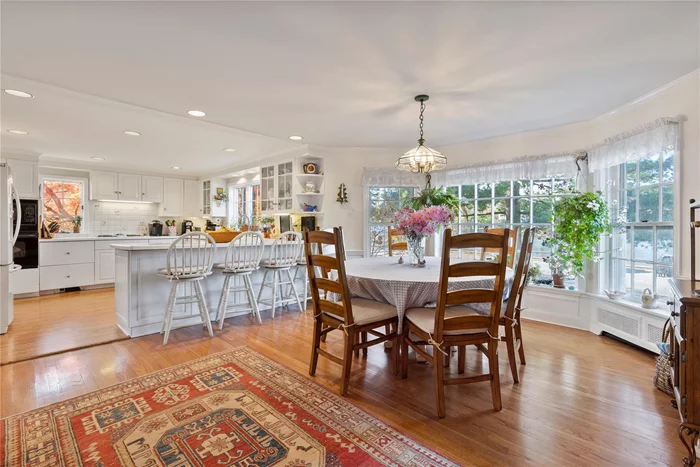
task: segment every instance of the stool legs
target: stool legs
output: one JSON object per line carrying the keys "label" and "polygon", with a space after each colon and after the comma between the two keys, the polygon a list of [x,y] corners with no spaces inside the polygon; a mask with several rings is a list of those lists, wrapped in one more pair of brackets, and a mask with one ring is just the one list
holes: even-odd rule
{"label": "stool legs", "polygon": [[[175,308],[178,303],[177,291],[182,282],[173,279],[161,330],[164,337],[163,345],[167,344],[172,326]],[[214,337],[208,310],[202,289],[201,281],[192,281],[190,283],[194,293],[194,297],[199,309],[199,313],[203,324],[206,328],[210,336]],[[179,297],[185,303],[193,303],[192,297]]]}
{"label": "stool legs", "polygon": [[173,281],[171,285],[171,289],[168,300],[163,322],[161,333],[164,333],[164,338],[163,345],[167,344],[171,328],[172,322],[172,317],[174,312],[177,290],[179,284],[177,281]]}
{"label": "stool legs", "polygon": [[[258,295],[258,303],[270,303],[272,310],[272,318],[274,318],[278,304],[285,306],[291,301],[295,301],[301,311],[305,309],[303,306],[295,285],[295,279],[289,268],[274,269],[266,270]],[[271,297],[270,301],[261,299],[265,287],[271,287]]]}
{"label": "stool legs", "polygon": [[[249,274],[242,274],[238,275],[234,274],[225,274],[224,284],[222,289],[222,293],[217,311],[217,316],[219,323],[219,330],[223,329],[226,312],[228,308],[228,298],[231,292],[237,292],[244,291],[246,295],[246,301],[248,302],[249,308],[239,310],[242,311],[251,311],[255,320],[258,324],[262,324],[257,301],[254,293],[251,279]],[[243,286],[242,288],[235,284],[232,291],[230,281],[237,276],[240,277],[243,282]]]}
{"label": "stool legs", "polygon": [[244,275],[244,279],[246,287],[246,293],[254,315],[259,324],[262,324],[261,316],[259,310],[258,304],[256,300],[254,295],[252,283],[250,275]]}
{"label": "stool legs", "polygon": [[203,292],[202,290],[201,281],[195,281],[194,284],[195,294],[196,294],[200,312],[200,314],[210,336],[213,337],[213,332],[210,318],[208,309],[205,301]]}

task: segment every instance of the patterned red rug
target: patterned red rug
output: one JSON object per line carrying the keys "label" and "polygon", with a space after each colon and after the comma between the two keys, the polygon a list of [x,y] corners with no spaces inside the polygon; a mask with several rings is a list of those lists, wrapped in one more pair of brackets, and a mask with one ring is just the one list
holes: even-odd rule
{"label": "patterned red rug", "polygon": [[47,467],[52,466],[81,466],[100,467],[123,466],[145,467],[226,466],[285,466],[289,467],[402,465],[409,466],[451,466],[456,465],[397,432],[342,398],[292,371],[245,347],[206,357],[43,408],[6,418],[0,426],[0,458],[5,466]]}

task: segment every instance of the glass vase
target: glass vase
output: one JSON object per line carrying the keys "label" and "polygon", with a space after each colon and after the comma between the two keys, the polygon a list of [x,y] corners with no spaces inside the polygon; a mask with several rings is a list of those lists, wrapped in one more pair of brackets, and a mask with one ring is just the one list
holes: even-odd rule
{"label": "glass vase", "polygon": [[407,240],[409,252],[409,257],[410,263],[418,267],[425,267],[425,248],[424,237],[409,237]]}

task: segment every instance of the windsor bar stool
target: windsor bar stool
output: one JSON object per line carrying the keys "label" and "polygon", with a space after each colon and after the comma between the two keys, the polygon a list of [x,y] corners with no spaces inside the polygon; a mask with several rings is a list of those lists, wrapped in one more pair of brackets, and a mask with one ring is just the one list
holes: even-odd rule
{"label": "windsor bar stool", "polygon": [[[272,245],[269,259],[262,262],[262,267],[266,270],[263,279],[258,295],[258,304],[262,303],[271,305],[272,311],[272,318],[274,318],[277,306],[286,306],[292,302],[296,302],[300,311],[304,311],[291,274],[290,269],[296,266],[303,244],[301,233],[289,231],[281,234]],[[271,299],[262,299],[263,293],[266,287],[271,289]],[[283,277],[283,272],[286,278]]]}

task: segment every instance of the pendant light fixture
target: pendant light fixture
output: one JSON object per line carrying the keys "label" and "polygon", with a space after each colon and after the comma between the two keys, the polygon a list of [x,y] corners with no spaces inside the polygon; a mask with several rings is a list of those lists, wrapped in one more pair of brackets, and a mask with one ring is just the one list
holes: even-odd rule
{"label": "pendant light fixture", "polygon": [[420,102],[420,112],[419,121],[420,137],[418,140],[419,145],[403,154],[396,162],[396,168],[400,170],[426,174],[428,183],[429,183],[429,173],[435,171],[445,169],[447,160],[445,156],[438,151],[430,148],[424,145],[423,128],[424,112],[426,107],[425,102],[429,99],[429,95],[419,95],[415,97],[415,101]]}

